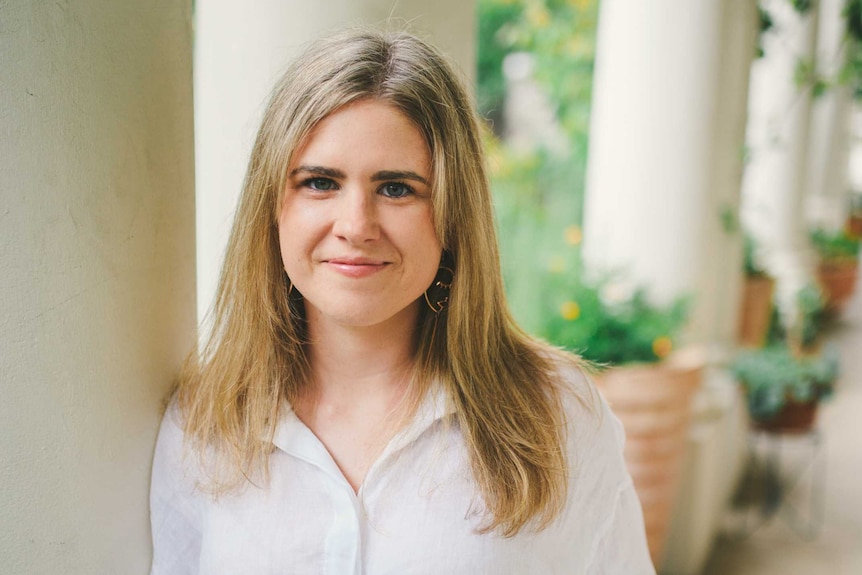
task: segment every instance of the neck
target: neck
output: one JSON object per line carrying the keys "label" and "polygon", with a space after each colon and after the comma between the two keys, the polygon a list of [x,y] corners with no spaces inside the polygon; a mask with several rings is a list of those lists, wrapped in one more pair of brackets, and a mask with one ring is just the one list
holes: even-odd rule
{"label": "neck", "polygon": [[385,404],[391,408],[402,398],[411,374],[415,349],[415,333],[418,316],[418,308],[415,304],[383,323],[372,326],[352,326],[339,324],[328,319],[314,309],[307,310],[310,345],[308,349],[312,379],[304,399],[314,405],[353,406],[362,409],[375,405],[380,409]]}

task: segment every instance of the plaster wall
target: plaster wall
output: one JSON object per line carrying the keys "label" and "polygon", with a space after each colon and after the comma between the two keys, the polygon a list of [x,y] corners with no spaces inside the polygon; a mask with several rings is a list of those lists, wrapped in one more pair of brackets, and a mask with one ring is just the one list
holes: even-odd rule
{"label": "plaster wall", "polygon": [[149,570],[150,553],[147,504],[150,464],[163,398],[182,358],[195,339],[193,150],[190,0],[153,0],[149,2],[58,1],[54,2],[0,2],[0,334],[0,570],[5,574],[143,574]]}
{"label": "plaster wall", "polygon": [[474,1],[445,0],[430,2],[423,0],[320,0],[313,2],[285,2],[281,0],[260,0],[249,4],[228,0],[199,0],[195,7],[195,99],[197,230],[198,315],[202,320],[211,306],[234,212],[241,188],[251,148],[267,98],[278,77],[295,55],[316,38],[343,27],[361,25],[410,30],[431,40],[455,61],[470,81],[474,77],[476,12]]}

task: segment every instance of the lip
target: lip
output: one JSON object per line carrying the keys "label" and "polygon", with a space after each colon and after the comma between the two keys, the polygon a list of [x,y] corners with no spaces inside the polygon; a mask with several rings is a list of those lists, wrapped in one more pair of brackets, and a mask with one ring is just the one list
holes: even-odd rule
{"label": "lip", "polygon": [[361,278],[373,275],[385,268],[390,263],[383,260],[361,257],[338,257],[325,260],[322,263],[334,271],[342,275],[353,278]]}

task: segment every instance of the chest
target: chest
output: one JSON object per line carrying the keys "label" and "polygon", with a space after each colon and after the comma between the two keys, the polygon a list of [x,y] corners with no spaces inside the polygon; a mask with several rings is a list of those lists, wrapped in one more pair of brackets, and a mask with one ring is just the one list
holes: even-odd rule
{"label": "chest", "polygon": [[387,429],[360,423],[352,424],[342,422],[336,423],[331,422],[314,426],[309,426],[311,430],[325,447],[328,454],[354,491],[358,491],[369,470],[394,433]]}
{"label": "chest", "polygon": [[300,419],[325,449],[327,454],[339,469],[354,491],[358,491],[368,471],[398,430],[397,420],[404,414],[387,409],[369,410],[331,410],[309,407],[301,411]]}
{"label": "chest", "polygon": [[565,529],[557,528],[505,538],[495,533],[478,533],[485,517],[463,451],[444,445],[427,445],[418,457],[416,452],[397,454],[372,469],[358,494],[342,479],[310,463],[279,452],[273,461],[271,485],[264,489],[250,488],[238,496],[206,503],[200,573],[219,574],[226,573],[344,575],[446,574],[459,575],[550,573],[579,573],[572,567],[578,556]]}

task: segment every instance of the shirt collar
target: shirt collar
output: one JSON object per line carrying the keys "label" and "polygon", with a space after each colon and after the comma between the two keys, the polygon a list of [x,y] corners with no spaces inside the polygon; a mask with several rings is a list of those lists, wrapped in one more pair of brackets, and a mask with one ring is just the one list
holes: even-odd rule
{"label": "shirt collar", "polygon": [[[413,418],[405,427],[394,436],[382,453],[381,457],[387,456],[405,447],[417,439],[436,422],[454,414],[455,410],[441,385],[435,383],[431,385],[421,401]],[[285,402],[280,410],[279,416],[272,442],[278,449],[301,458],[320,464],[319,449],[320,442],[307,426],[300,420],[290,405]]]}
{"label": "shirt collar", "polygon": [[381,459],[393,454],[407,446],[416,440],[437,422],[455,413],[452,403],[442,386],[435,382],[425,394],[412,420],[400,431],[393,437],[381,455]]}

